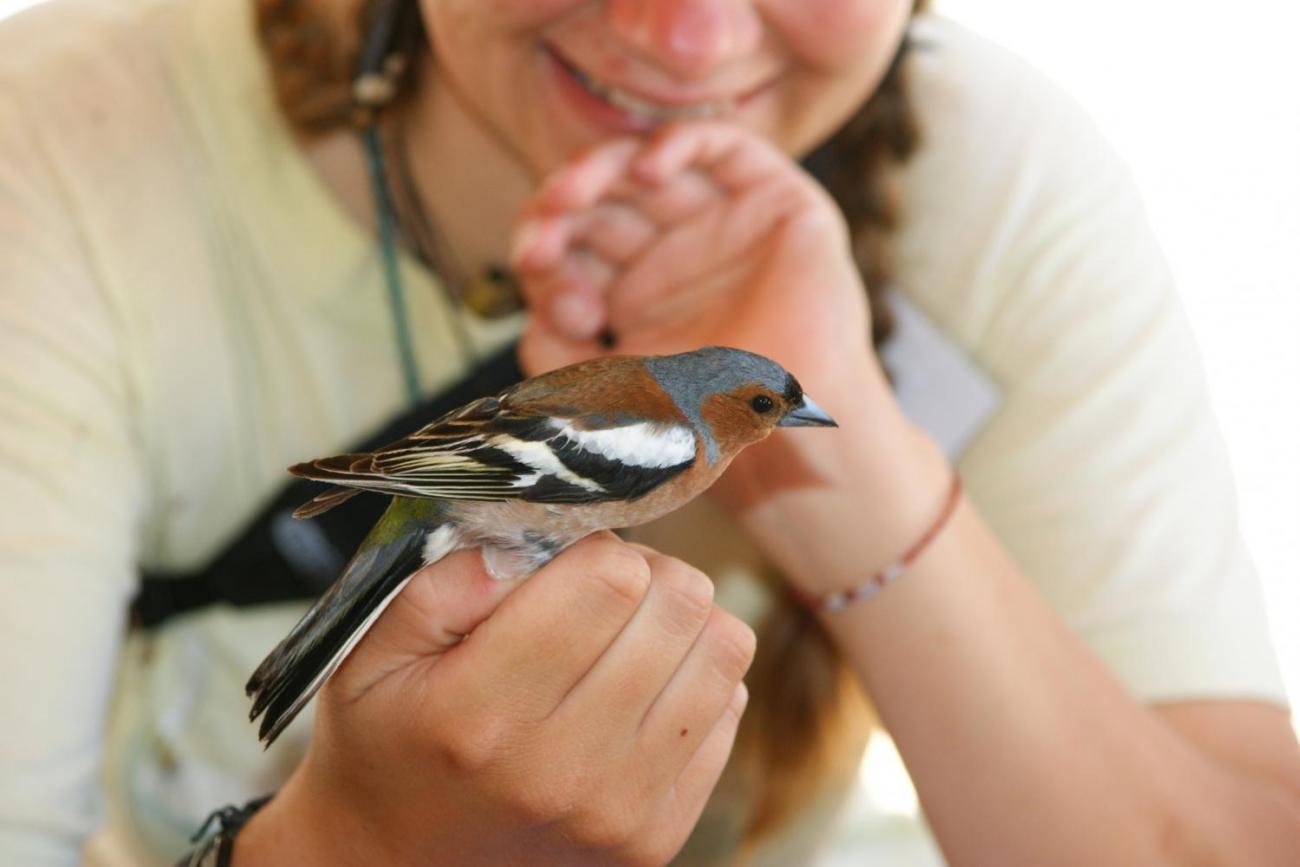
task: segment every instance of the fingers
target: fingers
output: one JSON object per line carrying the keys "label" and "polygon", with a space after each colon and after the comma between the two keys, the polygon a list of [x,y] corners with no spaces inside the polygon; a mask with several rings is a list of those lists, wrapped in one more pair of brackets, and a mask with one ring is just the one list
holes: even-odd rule
{"label": "fingers", "polygon": [[584,248],[575,248],[567,253],[554,267],[538,275],[531,281],[530,306],[546,317],[560,333],[573,340],[592,340],[606,324],[607,308],[605,300],[610,283],[615,275],[615,267],[607,260]]}
{"label": "fingers", "polygon": [[760,241],[801,205],[801,192],[789,185],[767,184],[744,189],[722,202],[663,232],[649,251],[617,272],[617,291],[610,290],[602,316],[618,332],[638,322],[648,325],[675,315],[669,299],[687,294],[699,296],[711,288],[710,278],[727,273],[727,268],[748,256],[761,256]]}
{"label": "fingers", "polygon": [[[668,779],[646,793],[644,802],[638,809],[612,803],[609,809],[615,816],[628,815],[639,817],[642,822],[627,835],[627,843],[619,847],[620,861],[641,864],[666,864],[677,854],[696,825],[727,763],[749,696],[743,684],[738,684],[721,716],[715,720],[703,741],[682,768],[674,763]],[[666,763],[649,753],[642,759],[641,766],[664,768]]]}
{"label": "fingers", "polygon": [[697,122],[666,127],[649,140],[621,139],[590,151],[555,174],[533,200],[516,232],[511,256],[530,306],[561,336],[571,341],[589,341],[610,325],[617,333],[628,327],[629,314],[654,316],[656,303],[686,284],[701,280],[722,262],[742,255],[784,216],[816,199],[816,184],[769,142],[730,124]]}
{"label": "fingers", "polygon": [[533,205],[537,212],[551,214],[579,210],[588,206],[618,190],[625,190],[632,181],[628,171],[630,163],[644,145],[638,138],[622,138],[591,149],[570,163],[543,185]]}
{"label": "fingers", "polygon": [[456,684],[447,692],[488,712],[500,704],[500,695],[511,695],[512,711],[520,718],[540,719],[549,715],[598,660],[630,620],[648,591],[651,571],[644,557],[609,533],[601,533],[577,543],[528,580],[454,652],[442,659],[443,676]]}
{"label": "fingers", "polygon": [[700,572],[679,561],[646,549],[639,549],[651,570],[651,581],[647,594],[631,619],[582,681],[568,695],[555,714],[563,716],[567,711],[586,716],[595,713],[612,729],[635,732],[661,691],[673,677],[704,629],[713,608],[713,584]]}
{"label": "fingers", "polygon": [[589,340],[606,325],[606,300],[623,272],[645,259],[647,253],[660,244],[667,230],[718,204],[719,190],[700,174],[688,171],[654,189],[641,191],[636,197],[600,200],[578,211],[528,217],[517,233],[513,264],[520,277],[529,306],[546,317],[552,327],[571,340]]}
{"label": "fingers", "polygon": [[[721,193],[715,184],[700,172],[686,171],[652,188],[627,182],[615,184],[607,174],[594,174],[581,164],[572,170],[578,179],[569,183],[564,175],[543,191],[537,204],[517,227],[512,247],[512,264],[521,279],[529,307],[545,316],[553,327],[571,340],[589,340],[604,326],[604,302],[620,273],[642,258],[668,229],[717,204]],[[558,199],[573,204],[574,208],[548,209]],[[566,191],[564,197],[548,192],[553,189]]]}
{"label": "fingers", "polygon": [[712,181],[724,189],[731,191],[751,186],[790,169],[790,159],[764,139],[750,135],[734,125],[719,123],[693,123],[666,128],[633,160],[630,170],[644,184],[657,185],[690,167],[706,170]]}
{"label": "fingers", "polygon": [[701,747],[733,700],[756,650],[754,632],[741,621],[719,608],[714,608],[698,640],[647,712],[638,730],[638,746],[646,754],[664,758],[656,777],[675,774]]}
{"label": "fingers", "polygon": [[344,662],[335,678],[346,693],[359,692],[388,674],[407,665],[415,658],[437,657],[454,647],[493,613],[504,598],[515,589],[517,582],[499,582],[489,578],[478,551],[459,551],[417,571]]}
{"label": "fingers", "polygon": [[642,251],[658,232],[659,228],[645,211],[622,201],[610,201],[599,203],[587,210],[566,219],[571,227],[571,244],[586,248],[610,263],[624,263],[634,258]]}
{"label": "fingers", "polygon": [[720,715],[668,789],[671,795],[663,800],[659,815],[653,821],[660,827],[694,827],[721,775],[732,750],[740,722],[746,708],[749,695],[744,682],[737,684]]}
{"label": "fingers", "polygon": [[712,584],[703,574],[682,562],[647,549],[640,549],[651,569],[651,581],[644,599],[620,634],[546,721],[564,731],[581,732],[583,742],[605,762],[622,763],[626,777],[619,787],[640,799],[657,799],[677,782],[690,764],[698,765],[688,776],[703,796],[716,780],[734,736],[735,720],[727,718],[729,709],[743,709],[743,677],[753,659],[755,640],[751,628],[713,604]]}

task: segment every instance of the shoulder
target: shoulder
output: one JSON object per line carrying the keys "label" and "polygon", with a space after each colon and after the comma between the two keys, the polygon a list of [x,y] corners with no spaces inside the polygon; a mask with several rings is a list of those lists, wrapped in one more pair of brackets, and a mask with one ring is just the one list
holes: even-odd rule
{"label": "shoulder", "polygon": [[173,124],[175,88],[166,47],[176,10],[174,0],[117,0],[103,3],[90,0],[52,0],[0,22],[0,126],[8,132],[0,143],[5,160],[26,187],[45,179],[54,194],[74,198],[116,178],[126,179],[152,162],[145,157],[174,137],[164,132]]}
{"label": "shoulder", "polygon": [[30,97],[70,98],[95,81],[86,79],[87,74],[99,75],[113,69],[122,70],[139,65],[147,59],[140,53],[154,41],[160,17],[166,15],[170,0],[118,0],[108,3],[91,0],[48,0],[0,22],[0,78],[9,94],[17,92]]}
{"label": "shoulder", "polygon": [[1046,346],[1047,337],[1068,328],[1082,340],[1089,323],[1104,331],[1119,328],[1169,301],[1172,288],[1131,172],[1082,106],[1047,76],[1010,51],[948,20],[923,15],[913,26],[917,49],[909,57],[906,80],[921,130],[921,146],[897,177],[905,214],[893,243],[899,284],[957,342],[1003,380],[1015,380],[1030,369],[1017,349]]}
{"label": "shoulder", "polygon": [[252,4],[244,0],[49,0],[0,22],[0,111],[25,139],[38,143],[44,160],[59,171],[64,187],[75,188],[133,175],[149,177],[162,165],[198,155],[194,140],[207,115],[221,108],[223,118],[229,111],[214,83],[230,79],[229,90],[249,93],[246,81],[253,41],[248,19]]}
{"label": "shoulder", "polygon": [[1070,154],[1086,161],[1106,158],[1110,150],[1094,122],[1071,95],[1021,56],[951,20],[933,15],[920,15],[909,30],[914,47],[907,60],[907,86],[923,132],[920,160],[932,171],[941,163],[953,172],[979,168],[993,174],[1010,172],[1025,158],[1043,155],[1045,147],[1081,138]]}

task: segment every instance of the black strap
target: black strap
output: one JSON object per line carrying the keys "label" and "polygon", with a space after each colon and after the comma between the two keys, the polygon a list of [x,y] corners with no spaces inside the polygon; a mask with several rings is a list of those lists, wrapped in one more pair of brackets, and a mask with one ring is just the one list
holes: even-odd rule
{"label": "black strap", "polygon": [[[144,572],[132,609],[134,623],[149,629],[173,617],[221,602],[242,607],[318,596],[334,579],[387,505],[387,497],[358,496],[311,520],[293,519],[290,513],[322,490],[320,483],[304,480],[291,481],[205,567],[194,573]],[[486,362],[458,384],[406,412],[356,447],[340,451],[366,452],[399,439],[445,413],[482,396],[494,394],[522,379],[513,344]]]}

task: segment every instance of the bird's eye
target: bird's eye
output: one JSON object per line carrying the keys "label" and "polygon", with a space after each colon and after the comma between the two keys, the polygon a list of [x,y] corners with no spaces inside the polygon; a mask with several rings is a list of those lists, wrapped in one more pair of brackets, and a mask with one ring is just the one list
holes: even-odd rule
{"label": "bird's eye", "polygon": [[751,407],[757,412],[761,414],[765,414],[771,411],[776,405],[770,396],[760,394],[751,399]]}

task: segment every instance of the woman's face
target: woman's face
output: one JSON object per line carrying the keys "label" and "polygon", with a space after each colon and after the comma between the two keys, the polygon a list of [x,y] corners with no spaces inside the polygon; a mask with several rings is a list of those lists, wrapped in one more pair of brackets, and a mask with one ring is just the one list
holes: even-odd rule
{"label": "woman's face", "polygon": [[912,0],[421,0],[439,71],[475,115],[541,175],[581,149],[618,134],[645,130],[670,119],[716,118],[738,123],[767,137],[790,154],[804,153],[831,133],[876,88],[900,42]]}

